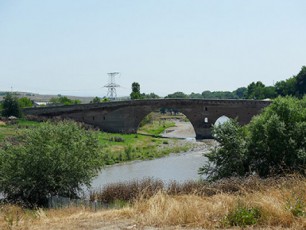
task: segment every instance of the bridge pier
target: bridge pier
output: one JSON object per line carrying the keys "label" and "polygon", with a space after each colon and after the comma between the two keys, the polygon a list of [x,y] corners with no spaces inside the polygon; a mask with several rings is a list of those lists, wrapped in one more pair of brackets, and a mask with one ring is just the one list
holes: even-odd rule
{"label": "bridge pier", "polygon": [[30,115],[49,117],[59,116],[63,118],[69,118],[99,127],[103,130],[110,132],[127,133],[133,133],[137,131],[140,122],[146,115],[161,108],[173,108],[185,114],[192,124],[195,130],[196,135],[196,139],[208,139],[212,138],[212,125],[219,117],[224,115],[231,118],[237,118],[240,124],[247,124],[253,116],[259,114],[264,107],[268,106],[271,102],[267,101],[245,100],[215,100],[193,99],[156,99],[152,100],[140,100],[89,104],[36,108],[28,108],[23,110],[25,114]]}
{"label": "bridge pier", "polygon": [[213,139],[213,138],[212,134],[211,129],[208,129],[204,132],[200,133],[196,133],[196,138],[197,140],[208,139]]}

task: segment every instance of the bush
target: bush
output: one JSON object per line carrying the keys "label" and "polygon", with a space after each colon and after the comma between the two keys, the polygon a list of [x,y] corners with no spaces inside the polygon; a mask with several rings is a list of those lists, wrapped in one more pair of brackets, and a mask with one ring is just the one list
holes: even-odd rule
{"label": "bush", "polygon": [[255,208],[248,208],[240,204],[226,216],[226,222],[231,226],[239,226],[244,227],[248,225],[255,225],[260,217],[261,215],[259,209]]}
{"label": "bush", "polygon": [[46,204],[47,197],[51,195],[57,195],[75,198],[80,190],[85,186],[90,186],[91,179],[98,173],[102,166],[102,160],[99,151],[98,138],[93,132],[84,130],[78,123],[65,121],[54,124],[50,123],[44,123],[34,129],[25,130],[18,138],[22,141],[16,145],[8,143],[4,148],[0,150],[0,190],[10,202],[20,202],[30,207],[37,206],[42,206]]}
{"label": "bush", "polygon": [[2,116],[6,117],[13,116],[17,117],[21,117],[22,115],[21,109],[18,100],[18,98],[14,96],[10,93],[7,93],[5,97],[4,96],[4,100],[2,103]]}
{"label": "bush", "polygon": [[306,158],[306,97],[302,100],[289,97],[285,98],[278,98],[268,107],[265,110],[261,115],[254,118],[248,127],[249,132],[248,143],[248,155],[250,168],[261,176],[266,176],[270,174],[281,174],[285,172],[299,172],[304,173]]}
{"label": "bush", "polygon": [[208,159],[207,163],[199,169],[199,174],[203,174],[208,175],[208,180],[215,180],[223,178],[223,177],[240,176],[244,175],[248,169],[246,163],[246,154],[247,148],[245,138],[246,133],[244,129],[239,125],[237,121],[234,120],[230,120],[224,123],[216,125],[213,129],[213,134],[216,139],[220,144],[219,148],[217,148],[208,153],[204,154]]}
{"label": "bush", "polygon": [[208,158],[208,163],[198,170],[200,174],[207,174],[209,180],[216,180],[224,177],[239,176],[244,176],[252,173],[256,173],[262,177],[294,172],[305,174],[306,158],[306,97],[301,100],[290,97],[275,99],[271,105],[265,108],[263,113],[253,118],[249,125],[241,128],[237,121],[231,120],[223,124],[214,127],[213,132],[220,145],[218,148],[204,155]]}

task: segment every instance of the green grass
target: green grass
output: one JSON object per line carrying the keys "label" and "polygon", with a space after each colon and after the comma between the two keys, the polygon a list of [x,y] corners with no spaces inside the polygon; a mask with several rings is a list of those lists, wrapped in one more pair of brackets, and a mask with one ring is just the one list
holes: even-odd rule
{"label": "green grass", "polygon": [[[176,145],[177,140],[167,140],[166,142],[164,138],[158,138],[151,136],[139,134],[117,134],[105,133],[99,132],[99,140],[101,144],[103,157],[106,165],[110,165],[123,162],[135,160],[139,160],[152,159],[162,157],[170,154],[171,153],[176,153],[188,151],[191,147],[191,144],[187,144],[183,146]],[[123,141],[112,141],[116,138]],[[173,144],[169,144],[170,141]]]}
{"label": "green grass", "polygon": [[15,121],[12,121],[9,123],[0,126],[0,141],[2,141],[6,138],[12,137],[16,135],[21,132],[22,132],[23,129],[38,126],[39,124],[39,122],[33,121],[29,121],[25,119],[19,119]]}
{"label": "green grass", "polygon": [[[166,140],[163,138],[159,138],[157,134],[158,134],[165,129],[174,125],[174,122],[157,122],[155,121],[153,126],[147,124],[143,130],[147,133],[153,134],[152,136],[139,134],[117,134],[94,131],[98,133],[98,137],[101,147],[101,155],[102,153],[106,165],[110,165],[127,161],[151,159],[162,157],[171,153],[175,153],[187,151],[191,148],[191,144],[182,146],[176,144],[177,140]],[[27,128],[37,127],[41,123],[24,119],[20,119],[10,124],[0,126],[0,142],[6,138],[15,136]]]}
{"label": "green grass", "polygon": [[40,122],[35,121],[31,121],[24,119],[18,119],[17,121],[17,125],[20,127],[26,128],[27,127],[33,127],[38,126]]}
{"label": "green grass", "polygon": [[139,132],[142,133],[153,135],[157,136],[164,132],[167,128],[174,127],[175,127],[175,122],[166,120],[155,120],[152,122],[147,124],[142,127],[139,128]]}
{"label": "green grass", "polygon": [[16,129],[12,127],[0,126],[0,141],[4,140],[5,137],[9,137],[13,136],[17,134],[17,130]]}

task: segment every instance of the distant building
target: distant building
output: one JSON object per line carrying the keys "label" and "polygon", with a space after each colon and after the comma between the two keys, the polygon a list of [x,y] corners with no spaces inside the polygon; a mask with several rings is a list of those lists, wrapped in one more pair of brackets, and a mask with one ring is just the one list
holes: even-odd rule
{"label": "distant building", "polygon": [[46,106],[50,103],[48,102],[40,102],[34,101],[33,104],[34,107],[39,107]]}

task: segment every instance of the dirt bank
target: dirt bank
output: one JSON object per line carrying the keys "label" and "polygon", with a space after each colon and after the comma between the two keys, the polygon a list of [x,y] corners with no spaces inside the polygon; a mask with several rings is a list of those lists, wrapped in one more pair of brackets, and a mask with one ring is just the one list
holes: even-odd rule
{"label": "dirt bank", "polygon": [[175,127],[173,127],[166,129],[164,133],[162,135],[163,137],[176,138],[195,138],[196,136],[194,129],[191,123],[177,120],[173,120],[174,123],[175,121]]}

